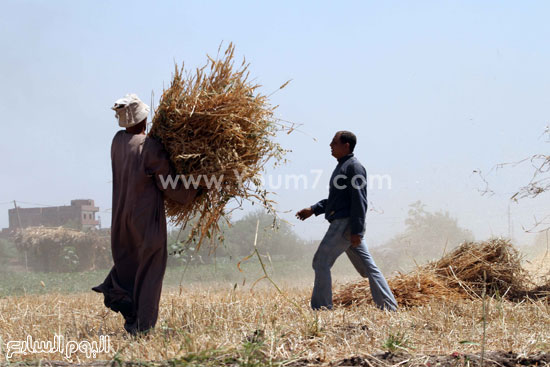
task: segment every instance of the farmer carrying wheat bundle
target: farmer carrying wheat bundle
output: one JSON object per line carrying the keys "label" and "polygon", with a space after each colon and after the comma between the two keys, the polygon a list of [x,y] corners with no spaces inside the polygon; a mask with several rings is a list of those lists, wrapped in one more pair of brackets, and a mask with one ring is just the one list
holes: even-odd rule
{"label": "farmer carrying wheat bundle", "polygon": [[316,309],[327,308],[332,310],[332,289],[330,269],[338,257],[345,251],[356,270],[364,277],[368,277],[373,300],[380,309],[396,310],[397,303],[383,275],[376,265],[369,252],[363,237],[365,232],[365,216],[367,208],[366,171],[357,159],[353,153],[357,140],[355,135],[348,131],[338,131],[330,144],[332,156],[338,160],[338,164],[332,174],[330,181],[329,196],[310,207],[298,211],[296,215],[300,220],[304,220],[315,214],[316,216],[325,213],[325,218],[331,223],[328,230],[321,242],[313,260],[313,266],[315,273],[315,279],[311,302],[311,308]]}
{"label": "farmer carrying wheat bundle", "polygon": [[201,189],[182,187],[181,182],[176,186],[165,187],[162,183],[165,178],[172,174],[169,158],[161,143],[145,134],[146,124],[149,107],[134,94],[130,94],[117,101],[112,109],[115,110],[119,125],[125,129],[117,132],[112,142],[111,151],[113,183],[111,242],[114,266],[102,284],[91,289],[104,294],[104,304],[115,312],[121,312],[125,319],[124,329],[132,334],[144,332],[154,327],[157,320],[162,284],[167,262],[167,234],[164,201],[166,197],[184,205],[192,202]]}

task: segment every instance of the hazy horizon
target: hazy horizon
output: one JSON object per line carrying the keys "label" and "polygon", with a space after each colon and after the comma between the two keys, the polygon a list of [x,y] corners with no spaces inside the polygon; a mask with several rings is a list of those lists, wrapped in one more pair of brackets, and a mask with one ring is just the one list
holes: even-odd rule
{"label": "hazy horizon", "polygon": [[[546,17],[550,4],[542,1],[525,3],[494,1],[350,2],[336,4],[321,2],[235,3],[165,2],[153,4],[145,2],[120,3],[53,1],[6,1],[0,18],[3,31],[0,35],[2,89],[0,93],[0,111],[4,117],[2,150],[2,193],[0,197],[0,228],[8,226],[8,211],[16,199],[22,207],[41,205],[68,205],[73,198],[95,199],[103,227],[110,227],[111,187],[110,143],[118,128],[111,106],[115,100],[132,91],[155,107],[164,85],[169,84],[175,61],[191,70],[206,63],[206,54],[215,55],[221,42],[234,42],[238,60],[246,56],[252,75],[267,94],[288,80],[293,82],[270,97],[279,118],[300,124],[299,131],[277,137],[283,148],[290,149],[288,165],[265,172],[273,177],[304,174],[312,181],[319,169],[323,174],[316,188],[281,188],[274,190],[281,214],[304,239],[321,239],[328,224],[320,216],[301,223],[293,213],[327,196],[326,183],[336,163],[327,146],[336,130],[352,130],[358,137],[356,155],[370,174],[391,176],[391,188],[370,188],[368,195],[372,205],[367,217],[367,243],[380,244],[402,231],[410,204],[420,199],[430,211],[448,211],[462,227],[472,230],[477,240],[511,233],[517,244],[530,244],[535,236],[523,230],[548,215],[549,194],[515,203],[508,200],[518,188],[528,183],[532,171],[528,164],[494,170],[499,163],[516,162],[537,153],[548,153],[549,144],[542,135],[549,123],[550,77],[550,50],[546,45],[550,30]],[[481,170],[495,194],[483,196],[484,183],[474,170]],[[248,205],[234,215],[235,220],[256,207]]]}

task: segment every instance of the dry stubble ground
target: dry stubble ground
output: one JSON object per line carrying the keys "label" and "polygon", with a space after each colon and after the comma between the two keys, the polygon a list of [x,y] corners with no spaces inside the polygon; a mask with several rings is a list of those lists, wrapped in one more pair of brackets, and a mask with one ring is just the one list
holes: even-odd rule
{"label": "dry stubble ground", "polygon": [[[284,297],[271,286],[261,285],[252,290],[203,286],[166,289],[163,294],[159,319],[156,329],[147,336],[138,338],[128,337],[122,328],[123,320],[121,316],[107,310],[103,305],[101,296],[93,293],[12,296],[0,299],[0,336],[2,340],[2,357],[6,364],[6,342],[16,340],[23,340],[30,336],[35,340],[52,340],[56,333],[64,336],[64,340],[91,341],[98,340],[100,335],[109,335],[112,348],[111,353],[101,353],[94,358],[86,358],[85,353],[75,353],[69,361],[61,353],[14,355],[9,362],[59,361],[63,363],[112,364],[153,361],[159,364],[224,365],[258,366],[272,364],[295,365],[413,365],[464,365],[480,363],[475,354],[479,355],[484,333],[482,300],[448,304],[436,301],[427,305],[393,313],[378,310],[374,307],[337,308],[333,311],[312,312],[307,305],[311,289],[307,286],[293,287],[283,284]],[[550,305],[542,302],[525,302],[517,304],[491,299],[487,301],[485,350],[511,352],[514,354],[488,354],[489,360],[496,360],[501,365],[512,363],[550,363],[550,354],[540,354],[550,351]],[[538,356],[522,360],[515,357]]]}

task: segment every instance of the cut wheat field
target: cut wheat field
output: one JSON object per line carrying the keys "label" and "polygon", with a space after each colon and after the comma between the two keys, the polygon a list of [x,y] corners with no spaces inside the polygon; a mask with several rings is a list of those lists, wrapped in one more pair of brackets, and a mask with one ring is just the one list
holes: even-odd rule
{"label": "cut wheat field", "polygon": [[[308,306],[311,287],[281,284],[282,294],[268,284],[260,284],[253,288],[216,287],[204,285],[164,289],[159,320],[155,330],[143,337],[129,337],[122,328],[123,320],[120,315],[107,310],[103,305],[101,296],[91,293],[11,296],[0,299],[0,333],[4,363],[18,362],[65,365],[74,363],[116,365],[141,363],[163,365],[229,365],[252,366],[275,365],[393,365],[381,359],[385,356],[403,355],[399,365],[425,364],[431,356],[449,356],[459,363],[469,363],[482,348],[487,351],[508,351],[520,356],[536,355],[550,350],[550,305],[542,301],[514,303],[494,298],[487,298],[484,311],[482,299],[449,303],[435,301],[422,306],[391,312],[381,311],[372,306],[338,307],[331,311],[312,312]],[[86,341],[97,340],[101,334],[109,336],[111,351],[88,358],[82,353],[75,353],[69,360],[61,353],[14,355],[7,361],[5,346],[9,340],[24,340],[30,336],[35,340],[52,340],[55,334],[63,335],[65,340]]]}

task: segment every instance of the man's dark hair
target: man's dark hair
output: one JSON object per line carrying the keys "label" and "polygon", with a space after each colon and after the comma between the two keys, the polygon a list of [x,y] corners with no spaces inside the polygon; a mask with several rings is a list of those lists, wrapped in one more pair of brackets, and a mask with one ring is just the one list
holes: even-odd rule
{"label": "man's dark hair", "polygon": [[344,144],[349,143],[350,148],[350,152],[353,152],[356,145],[357,140],[356,135],[349,131],[338,131],[337,133],[339,136],[340,142]]}

